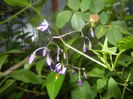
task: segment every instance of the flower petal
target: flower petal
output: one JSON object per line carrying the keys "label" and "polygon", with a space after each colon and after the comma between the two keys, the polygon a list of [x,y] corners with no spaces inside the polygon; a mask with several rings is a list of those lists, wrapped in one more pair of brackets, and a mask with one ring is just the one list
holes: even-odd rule
{"label": "flower petal", "polygon": [[62,66],[62,69],[57,73],[61,74],[65,74],[65,73],[67,69],[66,67]]}
{"label": "flower petal", "polygon": [[52,60],[49,55],[49,53],[46,58],[46,63],[50,66],[52,64]]}
{"label": "flower petal", "polygon": [[87,79],[88,78],[86,73],[84,71],[83,73],[85,78]]}
{"label": "flower petal", "polygon": [[94,36],[94,32],[92,28],[91,27],[91,32],[90,33],[93,38]]}
{"label": "flower petal", "polygon": [[83,45],[83,52],[85,53],[87,50],[85,42]]}
{"label": "flower petal", "polygon": [[42,54],[43,54],[44,57],[47,53],[47,51],[45,47]]}
{"label": "flower petal", "polygon": [[45,19],[40,25],[40,26],[36,28],[39,29],[41,31],[46,31],[44,30],[48,29],[49,24],[48,23]]}
{"label": "flower petal", "polygon": [[82,83],[82,80],[80,80],[82,79],[78,80],[78,85],[80,85],[81,87]]}
{"label": "flower petal", "polygon": [[29,64],[33,64],[32,63],[34,60],[36,56],[34,55],[36,54],[31,54],[31,56],[29,58]]}

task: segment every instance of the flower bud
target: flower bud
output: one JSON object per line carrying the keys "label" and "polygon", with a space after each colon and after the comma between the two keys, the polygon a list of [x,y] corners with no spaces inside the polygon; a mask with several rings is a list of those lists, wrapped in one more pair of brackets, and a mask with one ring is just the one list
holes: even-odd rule
{"label": "flower bud", "polygon": [[95,23],[99,20],[99,16],[96,14],[91,14],[90,17],[90,22]]}

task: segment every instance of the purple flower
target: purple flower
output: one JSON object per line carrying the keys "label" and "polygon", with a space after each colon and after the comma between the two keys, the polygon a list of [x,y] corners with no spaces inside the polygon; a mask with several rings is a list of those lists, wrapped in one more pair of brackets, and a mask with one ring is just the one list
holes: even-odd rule
{"label": "purple flower", "polygon": [[29,64],[33,64],[32,63],[34,60],[36,56],[34,53],[30,55],[32,56],[29,57]]}
{"label": "purple flower", "polygon": [[82,83],[82,80],[80,80],[82,79],[78,80],[78,85],[80,85],[81,87]]}
{"label": "purple flower", "polygon": [[61,52],[60,48],[58,46],[57,53],[58,54],[62,53]]}
{"label": "purple flower", "polygon": [[72,69],[72,74],[74,75],[76,73],[74,69]]}
{"label": "purple flower", "polygon": [[86,73],[84,71],[83,73],[86,80],[88,78]]}
{"label": "purple flower", "polygon": [[46,31],[44,30],[48,29],[49,24],[48,23],[45,19],[40,25],[40,26],[36,28],[41,31]]}
{"label": "purple flower", "polygon": [[54,65],[53,63],[49,66],[51,71],[53,71],[55,68],[55,63]]}
{"label": "purple flower", "polygon": [[46,59],[46,63],[50,66],[52,63],[53,62],[50,56],[49,57],[49,53],[48,52]]}
{"label": "purple flower", "polygon": [[80,72],[80,69],[78,69],[79,71],[79,76],[78,74],[79,78],[78,76],[79,80],[78,78],[78,83],[81,87],[82,83]]}
{"label": "purple flower", "polygon": [[59,63],[58,63],[55,68],[54,72],[57,72],[59,74],[65,74],[65,73],[67,69],[67,68],[63,66]]}
{"label": "purple flower", "polygon": [[87,50],[85,42],[83,45],[83,52],[85,53]]}
{"label": "purple flower", "polygon": [[94,36],[94,32],[92,28],[91,27],[91,32],[90,33],[93,38]]}
{"label": "purple flower", "polygon": [[45,47],[42,54],[43,54],[44,57],[47,53],[47,49]]}

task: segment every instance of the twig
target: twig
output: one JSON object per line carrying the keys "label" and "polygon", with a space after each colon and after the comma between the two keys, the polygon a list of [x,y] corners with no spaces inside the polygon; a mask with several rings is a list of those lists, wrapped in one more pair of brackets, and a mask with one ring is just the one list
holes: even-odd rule
{"label": "twig", "polygon": [[5,71],[0,73],[0,76],[4,76],[8,75],[14,71],[15,70],[19,68],[24,65],[25,62],[28,61],[28,57],[26,57],[26,58],[15,65],[11,67]]}
{"label": "twig", "polygon": [[53,36],[53,38],[62,38],[66,36],[74,33],[79,31],[81,30],[77,30],[73,31],[66,33],[62,35],[57,36]]}
{"label": "twig", "polygon": [[78,53],[87,58],[91,60],[104,67],[105,68],[107,68],[106,65],[105,65],[102,63],[91,57],[86,54],[85,54],[82,52],[78,50],[64,42],[62,38],[58,38],[63,42],[64,45]]}

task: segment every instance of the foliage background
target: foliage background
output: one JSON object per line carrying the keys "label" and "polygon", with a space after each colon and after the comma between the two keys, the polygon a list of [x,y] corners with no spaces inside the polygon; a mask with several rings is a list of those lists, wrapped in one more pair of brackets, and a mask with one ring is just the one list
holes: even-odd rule
{"label": "foliage background", "polygon": [[[8,99],[38,99],[44,98],[49,99],[61,99],[59,98],[68,99],[124,99],[133,99],[133,57],[133,38],[132,34],[133,26],[133,15],[127,13],[128,4],[133,3],[131,0],[123,0],[119,1],[113,0],[67,0],[67,3],[63,10],[59,12],[55,12],[50,18],[49,24],[51,23],[49,28],[53,35],[49,35],[47,31],[43,32],[37,31],[36,28],[46,18],[42,13],[42,6],[48,1],[44,0],[2,0],[0,4],[2,5],[0,16],[0,23],[1,27],[0,36],[0,44],[1,48],[4,47],[4,49],[0,54],[0,98],[3,99],[7,98]],[[69,64],[67,71],[65,75],[60,75],[58,79],[59,80],[55,80],[55,72],[50,71],[45,61],[46,57],[42,57],[42,51],[38,51],[36,60],[31,66],[28,62],[28,56],[37,48],[42,46],[46,46],[50,42],[51,44],[47,47],[50,49],[52,53],[51,55],[56,65],[57,62],[56,59],[56,52],[57,48],[54,44],[59,46],[67,55],[67,60],[63,59],[63,54],[62,52],[60,62],[64,64]],[[89,78],[85,79],[81,73],[81,76],[83,83],[80,87],[77,83],[79,75],[77,71],[73,76],[72,71],[72,67],[75,66],[80,68],[84,68]],[[82,38],[82,32],[85,37],[88,37],[92,43],[92,49],[88,49],[86,53],[83,53],[83,41],[88,46],[87,40]],[[97,23],[93,26],[90,20],[90,14],[96,14],[100,17]],[[33,27],[32,33],[26,32],[24,31],[27,26],[26,23],[30,23]],[[59,39],[55,39],[51,41],[50,39],[54,37],[55,35],[59,37],[63,35],[63,42]],[[94,39],[90,36],[90,28],[93,28],[95,35]],[[90,57],[97,60],[98,64],[94,60],[90,59]],[[69,35],[64,36],[66,33],[67,30]],[[99,63],[103,63],[102,67]]]}

